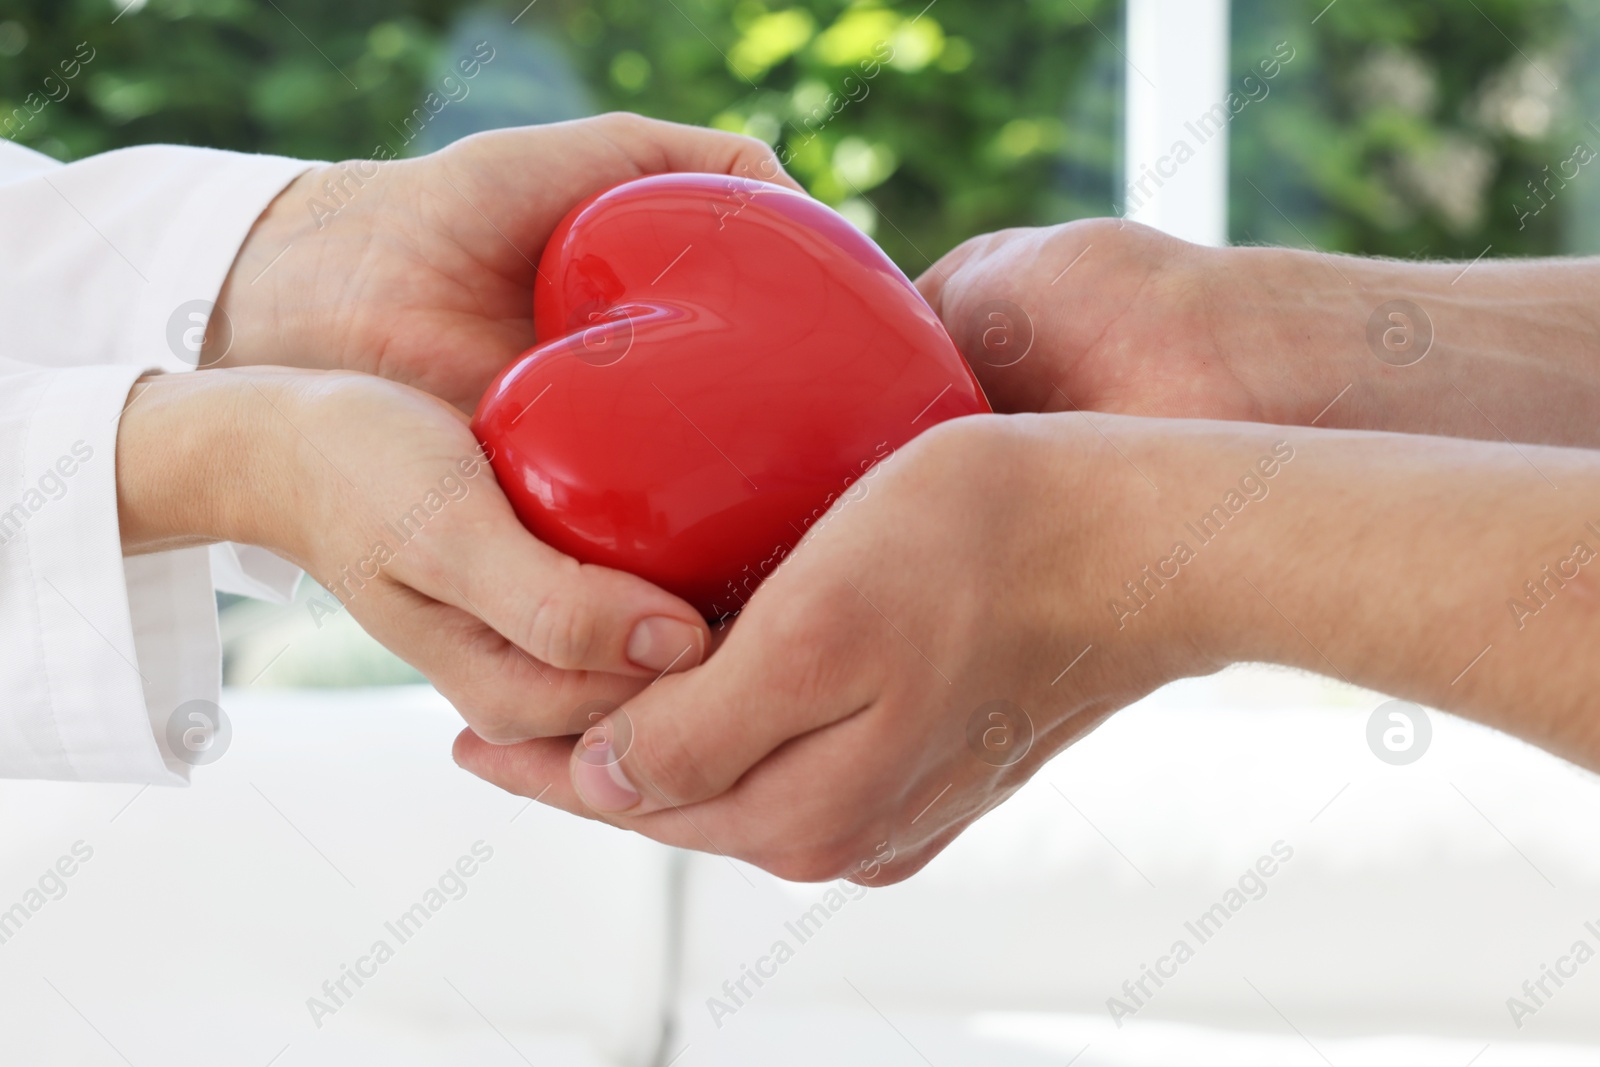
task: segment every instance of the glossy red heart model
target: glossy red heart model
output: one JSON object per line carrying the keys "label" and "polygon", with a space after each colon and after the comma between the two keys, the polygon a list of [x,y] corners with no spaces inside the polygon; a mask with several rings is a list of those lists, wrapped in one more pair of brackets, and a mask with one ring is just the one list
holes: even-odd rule
{"label": "glossy red heart model", "polygon": [[938,319],[904,275],[872,241],[823,204],[775,185],[730,176],[661,175],[625,183],[584,202],[560,224],[545,248],[535,289],[536,346],[499,376],[481,402],[472,425],[520,519],[540,539],[577,559],[635,573],[683,597],[712,619],[735,612],[817,519],[859,479],[918,433],[944,420],[990,410],[978,384]]}

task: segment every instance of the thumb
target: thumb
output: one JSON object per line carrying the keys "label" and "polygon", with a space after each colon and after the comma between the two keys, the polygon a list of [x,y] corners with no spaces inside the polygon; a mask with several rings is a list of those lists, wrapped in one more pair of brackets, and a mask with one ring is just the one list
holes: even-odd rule
{"label": "thumb", "polygon": [[571,757],[572,784],[581,800],[595,812],[633,817],[701,802],[722,795],[767,756],[789,740],[849,716],[867,702],[841,688],[821,699],[806,691],[804,680],[817,674],[774,664],[817,657],[813,651],[774,656],[729,646],[702,668],[660,680],[586,732]]}

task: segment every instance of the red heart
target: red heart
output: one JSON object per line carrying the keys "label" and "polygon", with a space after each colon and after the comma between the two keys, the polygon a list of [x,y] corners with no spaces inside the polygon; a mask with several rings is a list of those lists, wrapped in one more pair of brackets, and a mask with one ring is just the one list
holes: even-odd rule
{"label": "red heart", "polygon": [[921,431],[946,419],[990,410],[974,377],[937,318],[906,278],[875,244],[828,207],[781,187],[748,179],[693,174],[656,176],[625,183],[588,200],[567,216],[546,245],[535,290],[536,347],[500,375],[481,401],[472,426],[492,457],[493,470],[523,523],[546,543],[583,561],[635,573],[685,598],[711,618],[735,612],[820,515],[870,469]]}

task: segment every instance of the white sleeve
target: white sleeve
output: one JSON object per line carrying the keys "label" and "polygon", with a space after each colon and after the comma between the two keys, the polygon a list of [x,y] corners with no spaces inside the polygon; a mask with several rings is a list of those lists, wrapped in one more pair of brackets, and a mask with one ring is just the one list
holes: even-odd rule
{"label": "white sleeve", "polygon": [[286,597],[299,572],[261,550],[220,545],[123,559],[116,508],[115,449],[117,425],[132,382],[143,372],[191,369],[168,338],[174,312],[189,301],[213,301],[256,217],[310,163],[163,145],[123,150],[64,165],[0,139],[0,446],[0,776],[174,784],[187,780],[188,765],[170,752],[165,725],[177,707],[190,700],[218,700],[221,659],[212,589]]}

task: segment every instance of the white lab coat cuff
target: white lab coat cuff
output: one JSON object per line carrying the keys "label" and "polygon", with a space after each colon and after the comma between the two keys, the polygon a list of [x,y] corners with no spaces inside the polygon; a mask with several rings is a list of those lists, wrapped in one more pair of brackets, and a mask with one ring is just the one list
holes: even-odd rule
{"label": "white lab coat cuff", "polygon": [[173,756],[166,740],[168,718],[186,700],[217,701],[220,691],[220,649],[208,556],[204,549],[187,549],[124,559],[117,517],[115,465],[117,427],[129,390],[142,368],[101,366],[35,372],[11,379],[7,387],[33,391],[36,397],[22,444],[21,480],[17,512],[0,555],[9,587],[23,593],[8,613],[4,628],[32,632],[31,647],[13,645],[11,655],[35,655],[42,669],[21,676],[37,692],[16,695],[0,718],[0,776],[179,785],[187,780],[187,765]]}
{"label": "white lab coat cuff", "polygon": [[[162,238],[146,271],[149,281],[140,300],[133,336],[144,339],[146,349],[129,356],[175,373],[195,368],[181,342],[176,347],[170,320],[177,309],[189,301],[215,302],[243,243],[257,219],[290,182],[316,164],[284,157],[243,155],[205,149],[162,146],[160,152],[184,154],[173,165],[189,179],[191,191]],[[280,603],[291,601],[301,576],[300,569],[260,547],[226,544],[210,547],[212,581],[217,591]]]}
{"label": "white lab coat cuff", "polygon": [[[179,157],[167,161],[170,173],[183,174],[187,191],[181,209],[173,213],[146,269],[148,283],[142,290],[131,335],[141,349],[124,355],[126,360],[171,371],[192,370],[197,353],[191,355],[180,343],[176,352],[169,327],[175,313],[184,303],[199,300],[215,303],[239,250],[258,218],[289,183],[316,163],[282,157],[247,155],[205,149],[162,146],[158,151]],[[280,266],[275,260],[266,270]]]}
{"label": "white lab coat cuff", "polygon": [[265,549],[255,546],[227,543],[210,546],[210,559],[212,581],[216,591],[282,604],[292,601],[304,572],[300,568]]}

